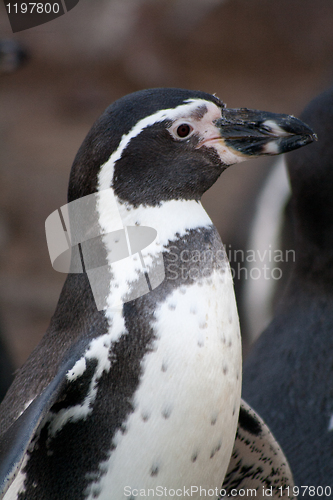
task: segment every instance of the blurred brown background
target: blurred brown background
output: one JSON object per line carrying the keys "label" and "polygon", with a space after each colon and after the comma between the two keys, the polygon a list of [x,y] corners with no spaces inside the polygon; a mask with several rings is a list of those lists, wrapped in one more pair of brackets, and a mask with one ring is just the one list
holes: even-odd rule
{"label": "blurred brown background", "polygon": [[[297,115],[311,98],[333,83],[333,0],[144,0],[80,0],[79,4],[67,14],[49,23],[13,35],[2,2],[0,6],[0,37],[14,39],[24,45],[30,56],[26,64],[18,71],[0,76],[0,314],[3,333],[17,366],[21,365],[44,333],[55,307],[65,276],[54,271],[50,264],[44,233],[44,223],[47,216],[66,202],[67,183],[71,165],[77,150],[93,122],[110,103],[124,94],[146,87],[171,86],[202,90],[216,94],[231,107],[249,107]],[[225,244],[241,249],[246,245],[257,192],[269,170],[270,161],[263,159],[230,167],[204,198],[204,205],[218,228]]]}

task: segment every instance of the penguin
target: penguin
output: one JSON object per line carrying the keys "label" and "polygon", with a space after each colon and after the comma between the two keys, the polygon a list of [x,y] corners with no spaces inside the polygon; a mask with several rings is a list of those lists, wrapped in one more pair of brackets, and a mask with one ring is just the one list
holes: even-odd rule
{"label": "penguin", "polygon": [[[107,280],[96,295],[96,282],[91,286],[89,261],[93,260],[95,248],[92,240],[90,254],[78,248],[83,270],[69,273],[47,332],[18,374],[0,408],[1,433],[0,446],[2,488],[4,500],[75,500],[82,499],[117,500],[152,495],[179,496],[200,499],[202,490],[211,491],[217,499],[232,456],[239,415],[241,384],[241,343],[238,318],[229,265],[220,237],[200,202],[202,195],[229,165],[257,156],[279,154],[311,143],[315,137],[311,129],[295,117],[245,109],[228,109],[217,96],[198,91],[159,88],[139,91],[115,101],[94,124],[76,155],[69,178],[68,207],[92,196],[94,203],[91,214],[80,216],[80,210],[69,222],[73,234],[81,220],[89,233],[92,220],[94,237],[97,226],[105,265],[96,271],[101,282]],[[113,261],[115,225],[117,212],[124,228],[153,228],[158,236],[154,241],[135,255]],[[158,255],[163,257],[164,277],[160,284],[128,301],[142,276],[149,277]],[[258,429],[243,423],[243,432]],[[244,422],[254,421],[246,409]],[[286,464],[280,474],[291,474]],[[118,211],[109,206],[111,196]],[[261,428],[250,435],[264,435]],[[103,294],[101,303],[95,298]]]}
{"label": "penguin", "polygon": [[[288,276],[288,269],[281,269],[282,263],[278,263],[278,270],[275,270],[277,263],[272,260],[271,256],[274,251],[281,248],[283,239],[282,234],[285,229],[284,209],[288,206],[288,201],[290,197],[290,189],[284,157],[282,154],[274,163],[269,174],[256,199],[256,208],[250,229],[250,235],[246,248],[255,251],[256,258],[247,263],[248,278],[244,281],[241,299],[244,309],[244,318],[249,346],[254,342],[271,321],[273,315],[272,311],[274,304],[278,301],[279,289],[284,290]],[[257,277],[258,269],[262,272]],[[244,325],[242,334],[244,338]],[[285,263],[286,268],[289,263]]]}
{"label": "penguin", "polygon": [[260,413],[284,450],[303,498],[333,496],[333,393],[333,210],[333,87],[317,97],[306,107],[301,116],[318,133],[318,141],[306,149],[291,153],[286,159],[292,192],[290,207],[294,229],[295,260],[289,282],[272,321],[254,346],[244,366],[243,395],[252,407]]}

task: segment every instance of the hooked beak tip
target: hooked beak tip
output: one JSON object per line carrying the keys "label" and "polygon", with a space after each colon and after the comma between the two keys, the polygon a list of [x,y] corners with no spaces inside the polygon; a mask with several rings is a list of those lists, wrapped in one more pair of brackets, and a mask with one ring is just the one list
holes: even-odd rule
{"label": "hooked beak tip", "polygon": [[278,114],[242,108],[240,109],[226,109],[222,110],[222,118],[216,122],[222,137],[227,146],[246,156],[274,155],[284,153],[303,146],[317,140],[317,137],[310,127],[294,116],[282,114]]}

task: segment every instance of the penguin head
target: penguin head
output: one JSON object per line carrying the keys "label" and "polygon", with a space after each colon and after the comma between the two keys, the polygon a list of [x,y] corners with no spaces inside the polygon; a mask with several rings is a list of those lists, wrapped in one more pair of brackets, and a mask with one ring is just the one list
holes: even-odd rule
{"label": "penguin head", "polygon": [[119,201],[135,207],[142,205],[154,206],[169,200],[199,200],[204,192],[213,185],[224,169],[231,165],[257,156],[278,154],[312,142],[314,134],[308,127],[294,117],[246,109],[228,109],[217,97],[203,92],[169,88],[140,91],[126,96],[113,103],[95,123],[79,150],[72,168],[68,196],[69,201],[112,187]]}

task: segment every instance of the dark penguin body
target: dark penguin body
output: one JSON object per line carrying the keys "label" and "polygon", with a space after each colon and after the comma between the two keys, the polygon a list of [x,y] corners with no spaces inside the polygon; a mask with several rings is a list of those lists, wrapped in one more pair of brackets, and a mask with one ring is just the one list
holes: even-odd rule
{"label": "dark penguin body", "polygon": [[[331,487],[333,495],[333,392],[333,226],[333,88],[311,101],[301,117],[318,132],[318,142],[307,149],[288,155],[287,162],[292,189],[291,205],[295,228],[296,260],[289,285],[273,320],[258,340],[245,364],[243,387],[243,396],[265,420],[278,440],[290,463],[296,484],[300,486]],[[306,490],[304,497],[311,499],[313,491]]]}
{"label": "dark penguin body", "polygon": [[[261,154],[277,154],[313,141],[313,132],[296,118],[248,110],[227,110],[216,97],[204,93],[174,89],[156,89],[127,96],[110,106],[92,128],[74,161],[69,184],[69,202],[98,192],[96,211],[111,274],[105,308],[98,312],[86,274],[69,274],[48,331],[16,378],[1,408],[2,436],[0,442],[1,470],[5,499],[74,500],[82,498],[108,500],[135,496],[132,490],[154,488],[159,485],[169,488],[200,486],[208,488],[220,487],[227,469],[235,437],[240,400],[241,355],[238,319],[229,267],[220,238],[199,201],[204,191],[210,187],[227,166]],[[110,246],[113,216],[108,209],[108,194],[111,187],[124,226],[149,226],[157,230],[157,239],[142,252],[148,273],[156,255],[162,254],[166,279],[147,294],[127,303],[123,299],[139,278],[137,257],[112,263]]]}

